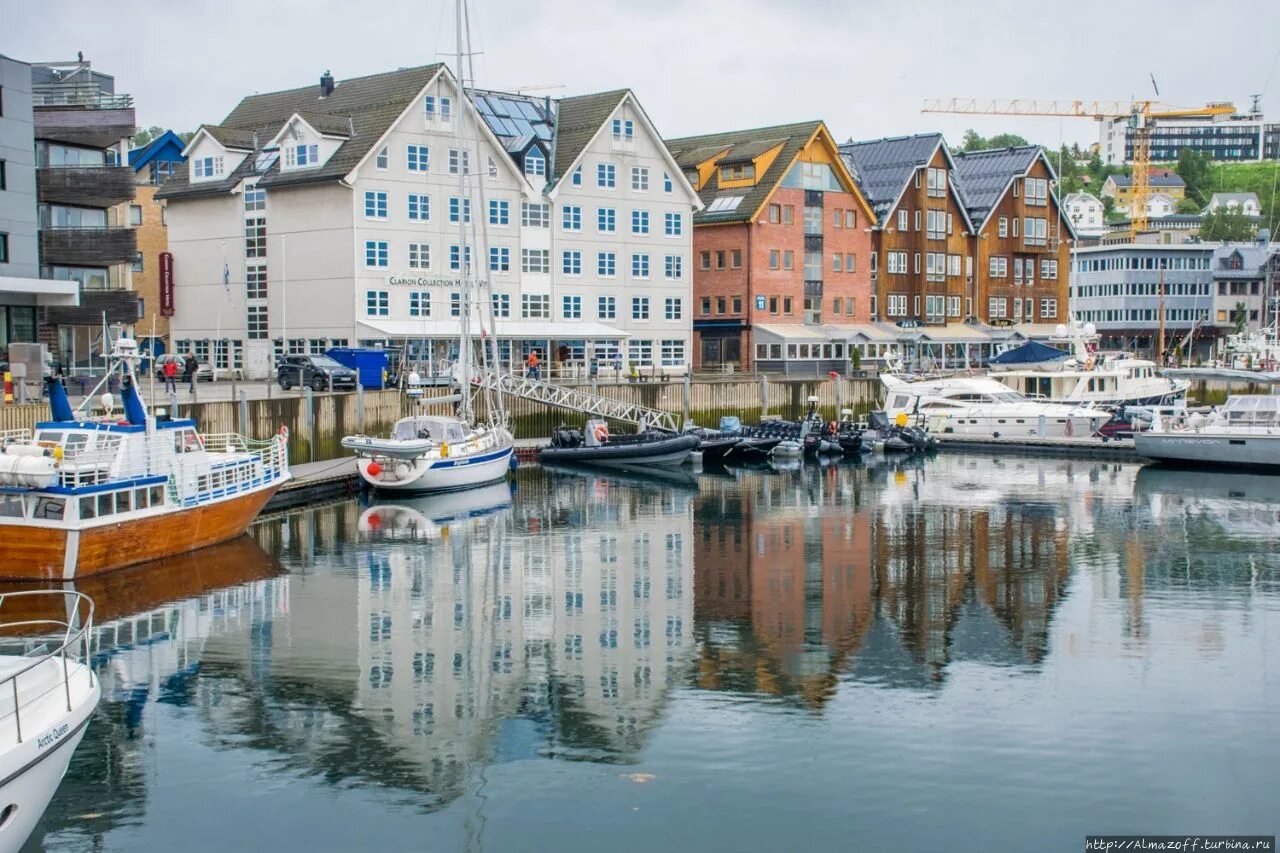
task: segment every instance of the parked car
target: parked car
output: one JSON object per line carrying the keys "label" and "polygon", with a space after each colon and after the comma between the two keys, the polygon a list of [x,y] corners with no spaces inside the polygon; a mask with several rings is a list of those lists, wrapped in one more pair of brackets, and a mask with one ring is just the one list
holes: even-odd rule
{"label": "parked car", "polygon": [[[182,381],[185,356],[174,353],[167,353],[161,355],[154,360],[153,369],[157,381],[164,382],[164,365],[169,362],[177,362],[177,380]],[[202,382],[211,382],[214,378],[212,366],[208,363],[197,363],[196,380]]]}
{"label": "parked car", "polygon": [[278,383],[283,390],[288,390],[296,386],[308,386],[317,391],[334,390],[355,390],[357,382],[355,371],[342,365],[333,359],[323,355],[289,355],[280,359],[277,369]]}

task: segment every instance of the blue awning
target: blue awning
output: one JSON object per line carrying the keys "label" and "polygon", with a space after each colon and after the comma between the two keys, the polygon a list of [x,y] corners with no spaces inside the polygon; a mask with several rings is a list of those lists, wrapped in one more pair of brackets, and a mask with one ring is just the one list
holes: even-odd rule
{"label": "blue awning", "polygon": [[1061,360],[1069,357],[1070,353],[1049,346],[1035,341],[1030,341],[1022,346],[1008,350],[991,359],[991,364],[1004,365],[1039,363]]}

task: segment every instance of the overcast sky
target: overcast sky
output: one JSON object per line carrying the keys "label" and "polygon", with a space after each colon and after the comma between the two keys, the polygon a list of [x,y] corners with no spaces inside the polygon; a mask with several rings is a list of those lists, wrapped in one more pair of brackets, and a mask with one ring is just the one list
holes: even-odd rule
{"label": "overcast sky", "polygon": [[[671,137],[822,118],[841,141],[941,129],[955,143],[969,126],[986,135],[1012,130],[1043,144],[1097,141],[1095,123],[1079,119],[1021,119],[920,114],[925,97],[1117,98],[1150,97],[1153,72],[1163,101],[1181,106],[1228,99],[1245,109],[1252,94],[1263,93],[1266,114],[1280,122],[1279,2],[1126,2],[911,2],[736,0],[732,3],[680,0],[472,0],[478,84],[494,88],[557,86],[536,91],[555,96],[626,87],[634,90],[663,135]],[[453,57],[452,0],[308,0],[235,0],[166,4],[65,0],[53,5],[0,0],[0,52],[27,61],[67,60],[82,50],[95,68],[116,76],[117,90],[135,97],[139,124],[188,129],[222,119],[243,95],[307,85],[329,68],[338,80]]]}

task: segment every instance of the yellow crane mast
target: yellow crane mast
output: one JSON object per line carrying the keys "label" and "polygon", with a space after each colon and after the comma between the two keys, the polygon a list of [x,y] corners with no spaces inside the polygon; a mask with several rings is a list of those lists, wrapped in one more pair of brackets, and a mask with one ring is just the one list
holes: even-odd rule
{"label": "yellow crane mast", "polygon": [[949,99],[925,99],[921,112],[955,114],[1090,118],[1096,120],[1127,118],[1132,142],[1132,182],[1130,208],[1130,224],[1133,234],[1147,229],[1147,204],[1150,194],[1150,157],[1151,131],[1156,121],[1170,118],[1211,117],[1234,114],[1236,110],[1232,103],[1214,103],[1196,108],[1169,107],[1150,100],[1126,101],[1051,100],[951,98]]}

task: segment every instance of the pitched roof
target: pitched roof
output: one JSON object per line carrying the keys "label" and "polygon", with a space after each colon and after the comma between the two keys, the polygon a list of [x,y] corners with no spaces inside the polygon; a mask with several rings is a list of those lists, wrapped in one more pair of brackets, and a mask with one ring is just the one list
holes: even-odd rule
{"label": "pitched roof", "polygon": [[552,183],[565,174],[630,90],[623,89],[599,93],[559,99],[555,124],[554,161],[548,183]]}
{"label": "pitched roof", "polygon": [[[128,158],[129,165],[135,172],[139,171],[154,160],[159,159],[178,162],[184,159],[181,154],[185,146],[180,137],[171,130],[167,130],[162,134],[156,137],[142,147],[129,151]],[[160,158],[167,150],[171,156]]]}
{"label": "pitched roof", "polygon": [[1257,205],[1259,201],[1257,194],[1253,192],[1219,192],[1213,194],[1211,198],[1210,205],[1217,204],[1224,204],[1232,202],[1243,203],[1248,201],[1252,201]]}
{"label": "pitched roof", "polygon": [[298,116],[319,133],[330,136],[339,136],[345,138],[349,138],[352,132],[352,120],[350,116],[338,114],[328,114],[310,111],[299,111]]}
{"label": "pitched roof", "polygon": [[[1150,187],[1184,187],[1185,183],[1178,175],[1171,173],[1167,174],[1150,174],[1148,181]],[[1133,182],[1131,175],[1117,174],[1108,177],[1118,187],[1131,187]]]}
{"label": "pitched roof", "polygon": [[[720,189],[718,169],[698,192],[706,207],[694,216],[695,224],[749,221],[785,176],[795,158],[822,125],[821,120],[793,124],[667,140],[667,145],[682,168],[689,168],[729,148],[722,162],[735,160],[740,150],[755,151],[757,156],[781,143],[783,147],[764,175],[759,175],[754,186]],[[720,205],[716,204],[717,199],[726,199]]]}
{"label": "pitched roof", "polygon": [[[253,151],[253,137],[256,132],[260,146],[275,136],[286,121],[298,112],[322,134],[342,127],[340,135],[349,136],[319,168],[282,172],[274,164],[258,182],[261,187],[277,187],[340,179],[358,164],[443,66],[434,64],[340,81],[327,97],[318,84],[295,89],[250,96],[243,99],[220,125],[202,127],[224,146]],[[182,166],[157,194],[161,198],[188,197],[220,193],[232,187],[253,170],[254,157],[250,157],[225,180],[189,184],[187,167]]]}
{"label": "pitched roof", "polygon": [[217,125],[202,125],[200,129],[205,131],[224,147],[230,149],[253,151],[255,144],[254,131]]}
{"label": "pitched roof", "polygon": [[1091,194],[1083,192],[1075,192],[1067,195],[1063,200],[1063,204],[1069,204],[1078,201],[1086,201],[1095,204],[1100,207],[1103,206],[1101,201]]}
{"label": "pitched roof", "polygon": [[917,168],[926,165],[943,139],[939,132],[856,142],[851,140],[839,146],[840,152],[874,209],[878,220],[884,220]]}
{"label": "pitched roof", "polygon": [[971,218],[976,223],[984,222],[991,211],[1000,200],[1014,178],[1023,176],[1040,155],[1041,147],[1034,145],[956,153],[953,157],[962,195]]}

